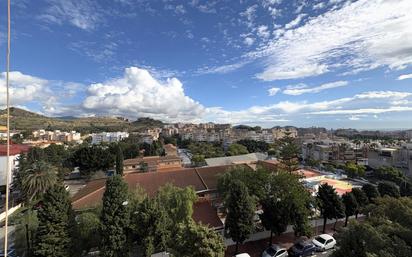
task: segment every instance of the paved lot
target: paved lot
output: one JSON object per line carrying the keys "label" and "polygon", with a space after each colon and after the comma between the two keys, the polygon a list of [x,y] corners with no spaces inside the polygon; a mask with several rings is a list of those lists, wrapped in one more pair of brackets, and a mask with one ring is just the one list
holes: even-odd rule
{"label": "paved lot", "polygon": [[[260,257],[262,252],[268,245],[269,239],[260,240],[251,242],[249,242],[239,246],[239,253],[248,253],[252,257]],[[285,248],[290,248],[297,239],[293,233],[285,233],[280,236],[273,237],[273,243],[277,244]],[[235,246],[229,246],[226,251],[225,257],[230,257],[234,256],[235,250]],[[325,252],[321,252],[313,256],[320,257],[327,257],[331,255],[332,251]],[[326,233],[330,234],[334,234],[333,224],[329,224],[326,228]],[[343,226],[343,222],[338,222],[337,227],[338,228]],[[316,228],[318,229],[314,228],[314,230],[321,232],[321,227]]]}

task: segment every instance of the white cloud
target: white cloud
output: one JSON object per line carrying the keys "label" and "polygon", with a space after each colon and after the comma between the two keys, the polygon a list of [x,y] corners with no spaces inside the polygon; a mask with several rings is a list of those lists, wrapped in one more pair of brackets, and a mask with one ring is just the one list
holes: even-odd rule
{"label": "white cloud", "polygon": [[[412,31],[409,26],[412,22],[412,0],[393,0],[389,1],[375,0],[360,0],[343,5],[340,9],[333,9],[319,16],[310,18],[302,25],[287,31],[265,46],[245,55],[245,58],[266,58],[266,67],[257,77],[263,80],[269,81],[281,79],[293,79],[319,75],[331,71],[351,70],[353,72],[359,72],[385,66],[390,69],[402,69],[412,64]],[[291,28],[298,25],[296,21],[284,27]]]}
{"label": "white cloud", "polygon": [[240,16],[246,18],[246,23],[248,27],[253,27],[253,23],[256,16],[256,12],[258,7],[258,5],[254,4],[256,5],[249,6],[245,11],[240,13]]}
{"label": "white cloud", "polygon": [[412,77],[412,72],[411,74],[407,74],[401,75],[396,79],[400,80],[411,79]]}
{"label": "white cloud", "polygon": [[346,81],[335,81],[337,82],[333,82],[322,84],[322,85],[310,88],[309,88],[306,86],[297,88],[292,86],[293,87],[288,87],[287,89],[283,90],[283,93],[289,95],[299,95],[307,93],[316,93],[329,89],[346,86],[349,83]]}
{"label": "white cloud", "polygon": [[98,24],[102,21],[102,17],[100,14],[100,9],[96,2],[88,0],[76,1],[78,0],[47,0],[48,6],[44,13],[37,17],[46,22],[61,25],[66,22],[70,23],[72,25],[84,30],[92,30],[96,28]]}
{"label": "white cloud", "polygon": [[257,28],[257,35],[262,38],[266,39],[267,38],[270,36],[270,32],[268,30],[268,26],[262,25]]}
{"label": "white cloud", "polygon": [[285,29],[291,29],[299,25],[302,21],[307,15],[302,13],[300,14],[299,14],[296,18],[285,25]]}
{"label": "white cloud", "polygon": [[[40,100],[44,98],[48,81],[40,78],[24,74],[18,71],[12,71],[9,78],[10,84],[10,99],[11,105],[22,105],[31,101],[36,100]],[[6,73],[4,72],[0,74],[0,106],[4,107],[6,104]]]}
{"label": "white cloud", "polygon": [[355,109],[335,110],[322,111],[316,112],[312,112],[311,114],[333,115],[340,114],[380,114],[390,112],[399,112],[412,111],[412,106],[390,106],[392,107],[384,108],[375,108]]}
{"label": "white cloud", "polygon": [[245,40],[243,41],[245,45],[246,44],[248,46],[254,45],[253,44],[255,41],[255,39],[251,37],[247,37],[243,39]]}
{"label": "white cloud", "polygon": [[209,67],[208,66],[204,67],[201,68],[196,71],[197,74],[223,74],[228,73],[241,68],[247,64],[249,62],[245,61],[241,61],[241,62],[231,64],[227,64],[219,66]]}
{"label": "white cloud", "polygon": [[280,88],[273,87],[272,89],[271,87],[268,91],[269,96],[273,96],[277,94],[281,89]]}
{"label": "white cloud", "polygon": [[135,117],[148,116],[168,121],[193,119],[202,115],[205,109],[202,105],[186,95],[185,95],[182,83],[174,77],[163,82],[157,80],[146,70],[135,67],[131,67],[126,69],[123,77],[110,80],[100,83],[90,85],[87,91],[88,95],[83,102],[83,107],[90,112],[104,114],[125,115],[131,117]]}

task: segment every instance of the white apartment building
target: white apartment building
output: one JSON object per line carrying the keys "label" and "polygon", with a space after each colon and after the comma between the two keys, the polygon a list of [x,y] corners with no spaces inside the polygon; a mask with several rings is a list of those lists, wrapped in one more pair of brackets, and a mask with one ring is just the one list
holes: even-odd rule
{"label": "white apartment building", "polygon": [[129,133],[127,132],[103,132],[101,133],[95,133],[91,134],[92,140],[92,144],[99,144],[103,142],[118,142],[125,138],[127,138],[129,137]]}

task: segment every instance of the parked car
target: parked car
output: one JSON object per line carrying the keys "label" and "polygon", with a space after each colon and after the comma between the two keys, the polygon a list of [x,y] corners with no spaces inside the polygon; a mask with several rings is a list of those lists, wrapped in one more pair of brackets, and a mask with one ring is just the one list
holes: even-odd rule
{"label": "parked car", "polygon": [[235,257],[252,257],[248,254],[246,253],[243,253],[235,255]]}
{"label": "parked car", "polygon": [[309,241],[301,241],[296,243],[288,250],[288,252],[289,256],[294,257],[304,257],[313,255],[316,251],[316,246],[314,245]]}
{"label": "parked car", "polygon": [[316,247],[318,251],[325,251],[334,248],[336,244],[336,240],[330,235],[326,234],[322,234],[320,235],[315,237],[312,241],[312,242]]}
{"label": "parked car", "polygon": [[273,244],[262,252],[262,257],[284,257],[288,256],[288,253],[286,249],[279,246],[275,244]]}

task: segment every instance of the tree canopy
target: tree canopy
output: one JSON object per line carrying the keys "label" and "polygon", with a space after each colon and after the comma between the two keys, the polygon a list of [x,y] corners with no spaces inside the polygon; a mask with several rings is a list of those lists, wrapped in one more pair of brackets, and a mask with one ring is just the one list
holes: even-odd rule
{"label": "tree canopy", "polygon": [[236,254],[238,251],[238,244],[244,242],[250,235],[254,230],[254,223],[253,219],[255,214],[255,202],[253,198],[249,195],[248,190],[244,183],[238,180],[234,180],[229,186],[229,190],[226,197],[224,201],[225,206],[227,210],[227,213],[225,225],[225,229],[228,233],[232,240],[236,242]]}
{"label": "tree canopy", "polygon": [[369,215],[363,223],[353,222],[341,232],[337,234],[337,239],[339,247],[333,254],[334,257],[342,257],[351,256],[368,257],[372,256],[377,257],[407,257],[412,256],[412,198],[395,198],[385,197],[375,199],[375,203],[369,207],[368,211]]}
{"label": "tree canopy", "polygon": [[72,214],[71,204],[68,193],[62,185],[56,183],[56,185],[48,189],[44,195],[42,203],[38,211],[38,215],[39,224],[36,232],[34,248],[34,255],[37,257],[47,257],[51,256],[62,257],[71,257],[71,244],[72,244],[70,232],[71,230],[70,226],[71,222]]}

